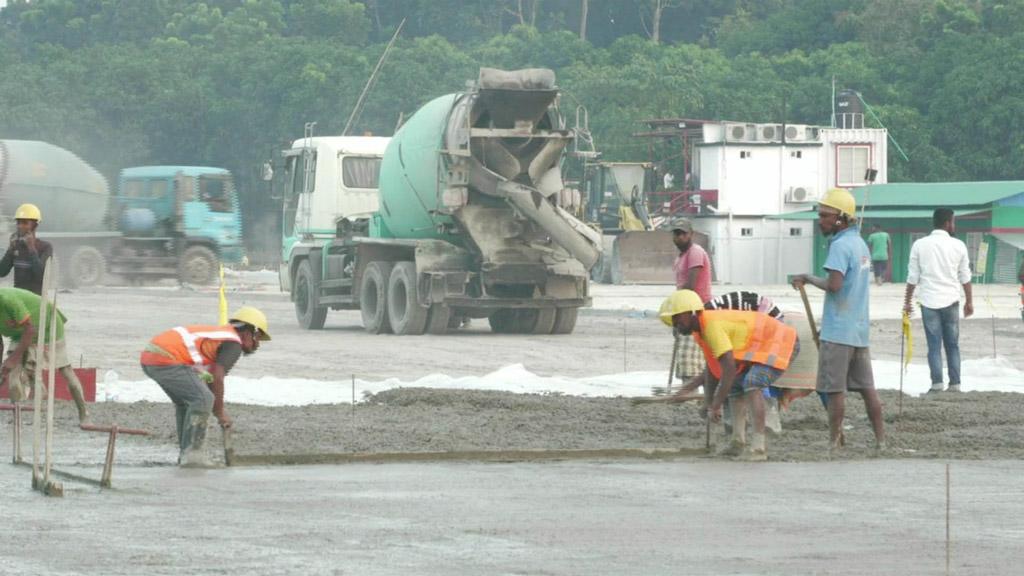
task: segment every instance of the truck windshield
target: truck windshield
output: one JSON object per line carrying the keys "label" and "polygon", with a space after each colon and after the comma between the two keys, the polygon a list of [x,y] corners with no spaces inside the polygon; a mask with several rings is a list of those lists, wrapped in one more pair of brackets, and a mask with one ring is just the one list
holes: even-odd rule
{"label": "truck windshield", "polygon": [[377,189],[378,185],[379,172],[381,161],[381,157],[344,156],[342,161],[343,185],[348,188]]}
{"label": "truck windshield", "polygon": [[199,190],[200,200],[208,205],[211,210],[217,212],[231,212],[233,205],[232,201],[233,188],[233,184],[230,177],[216,175],[218,176],[201,176],[199,179]]}

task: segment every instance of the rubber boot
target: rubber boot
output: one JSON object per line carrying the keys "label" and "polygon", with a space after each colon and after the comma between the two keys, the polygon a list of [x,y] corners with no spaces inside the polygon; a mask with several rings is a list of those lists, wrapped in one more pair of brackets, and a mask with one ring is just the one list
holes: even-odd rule
{"label": "rubber boot", "polygon": [[207,426],[208,415],[197,415],[191,417],[188,429],[186,432],[189,436],[189,443],[182,451],[179,460],[179,466],[189,468],[209,468],[214,466],[213,462],[204,449],[205,438]]}
{"label": "rubber boot", "polygon": [[732,406],[733,424],[731,428],[731,439],[728,445],[718,452],[720,456],[736,457],[742,454],[747,446],[746,435],[747,407],[746,401],[741,397],[729,399],[728,405]]}
{"label": "rubber boot", "polygon": [[69,366],[60,368],[61,373],[66,381],[68,389],[75,403],[77,408],[80,425],[89,423],[89,416],[82,386],[73,369]]}
{"label": "rubber boot", "polygon": [[775,435],[780,435],[782,432],[782,426],[778,400],[775,398],[765,399],[766,419],[766,429]]}
{"label": "rubber boot", "polygon": [[739,460],[754,462],[762,462],[767,461],[765,433],[754,433],[752,436],[752,440],[749,451],[745,452],[739,456]]}

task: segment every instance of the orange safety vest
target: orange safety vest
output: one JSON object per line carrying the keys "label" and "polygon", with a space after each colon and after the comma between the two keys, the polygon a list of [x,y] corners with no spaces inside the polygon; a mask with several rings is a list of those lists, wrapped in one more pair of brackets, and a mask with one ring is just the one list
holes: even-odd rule
{"label": "orange safety vest", "polygon": [[212,325],[177,326],[154,337],[141,355],[140,362],[144,365],[186,365],[211,367],[215,362],[218,346],[205,346],[208,341],[241,343],[241,339],[233,327],[229,325],[220,326]]}
{"label": "orange safety vest", "polygon": [[[700,315],[700,323],[702,332],[709,322],[721,321],[742,322],[747,323],[748,339],[743,345],[733,348],[732,352],[737,363],[757,363],[781,370],[787,370],[797,338],[797,333],[795,329],[763,313],[751,311],[725,310],[705,310]],[[693,337],[704,353],[710,372],[717,378],[721,378],[721,367],[719,361],[713,354],[708,344],[703,341],[700,334],[694,332]]]}

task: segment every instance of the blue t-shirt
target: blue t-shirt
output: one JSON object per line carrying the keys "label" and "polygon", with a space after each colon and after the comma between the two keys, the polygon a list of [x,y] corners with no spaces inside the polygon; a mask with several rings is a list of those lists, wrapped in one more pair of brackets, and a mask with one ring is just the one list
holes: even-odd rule
{"label": "blue t-shirt", "polygon": [[871,259],[869,250],[856,227],[850,227],[834,236],[829,245],[828,253],[824,268],[828,271],[834,270],[840,272],[844,278],[842,287],[838,293],[826,292],[820,340],[857,347],[869,347],[869,290],[871,271]]}

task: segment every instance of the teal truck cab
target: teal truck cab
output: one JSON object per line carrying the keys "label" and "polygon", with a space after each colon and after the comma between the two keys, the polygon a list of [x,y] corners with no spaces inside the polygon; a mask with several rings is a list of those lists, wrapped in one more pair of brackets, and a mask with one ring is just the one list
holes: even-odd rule
{"label": "teal truck cab", "polygon": [[177,276],[183,283],[204,284],[214,281],[219,263],[239,263],[244,256],[239,204],[231,173],[221,168],[190,166],[147,166],[124,169],[120,175],[119,192],[114,198],[112,216],[117,216],[117,228],[123,235],[112,247],[111,266],[135,275]]}
{"label": "teal truck cab", "polygon": [[152,166],[129,168],[121,172],[116,194],[111,194],[106,178],[74,153],[41,141],[0,140],[0,235],[13,232],[13,215],[19,204],[32,203],[42,210],[40,237],[52,243],[62,267],[60,282],[65,286],[86,286],[101,282],[107,270],[129,279],[175,277],[190,285],[214,282],[219,264],[240,262],[244,255],[239,204],[230,171],[220,168],[189,166]]}

